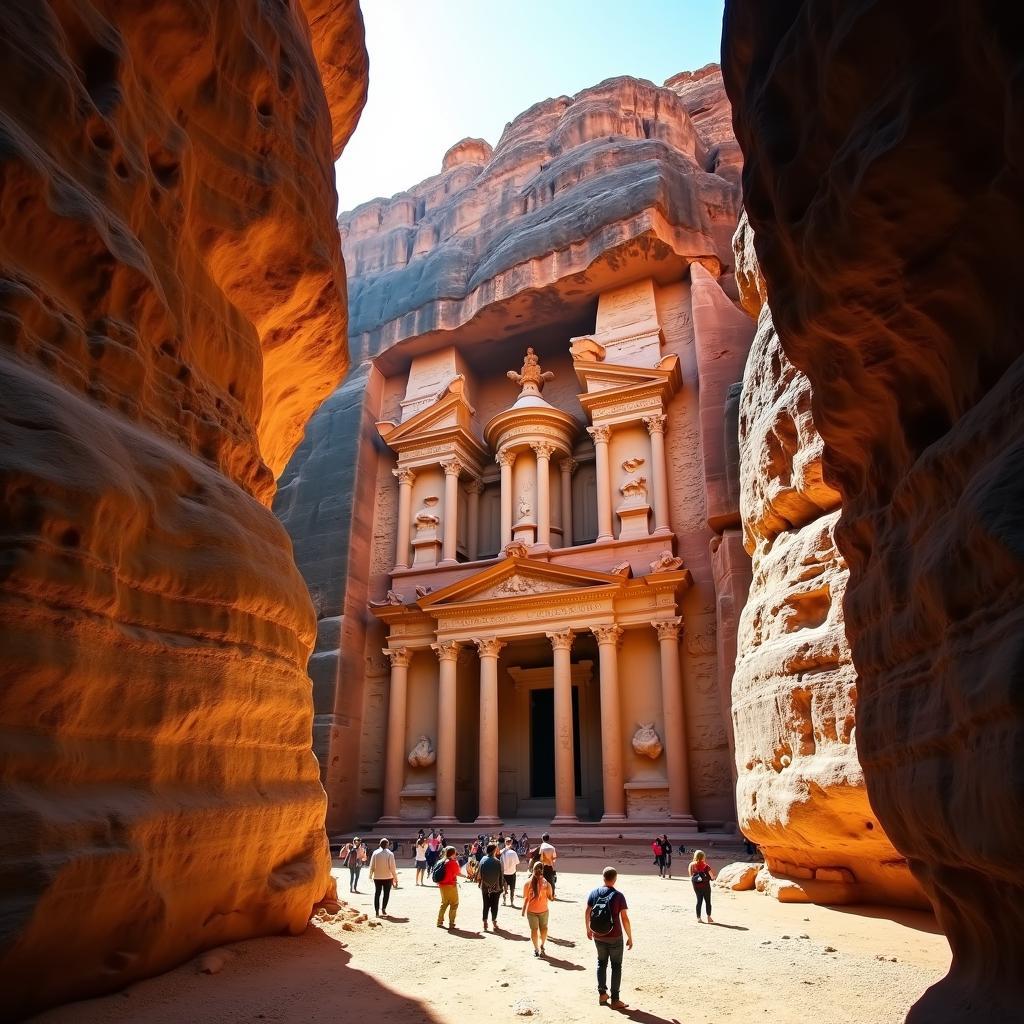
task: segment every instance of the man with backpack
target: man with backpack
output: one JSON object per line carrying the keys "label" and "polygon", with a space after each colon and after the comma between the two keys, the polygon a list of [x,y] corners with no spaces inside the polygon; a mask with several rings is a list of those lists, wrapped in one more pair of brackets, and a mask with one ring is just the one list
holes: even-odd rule
{"label": "man with backpack", "polygon": [[477,880],[481,890],[483,909],[483,931],[488,930],[488,912],[491,916],[493,929],[497,931],[498,898],[504,891],[505,881],[500,860],[496,856],[496,845],[493,841],[486,845],[486,853],[479,863]]}
{"label": "man with backpack", "polygon": [[448,929],[453,931],[459,902],[457,879],[462,872],[461,868],[456,857],[456,851],[454,847],[449,846],[444,849],[444,854],[434,867],[431,874],[431,878],[439,888],[441,899],[437,920],[437,928],[443,927],[443,917],[447,907],[449,920]]}
{"label": "man with backpack", "polygon": [[620,999],[620,988],[625,935],[625,948],[632,949],[633,941],[626,900],[623,894],[616,889],[617,869],[609,866],[603,870],[603,884],[592,890],[588,896],[585,918],[588,939],[593,939],[597,950],[597,976],[600,1006],[609,1004],[609,993],[607,983],[607,967],[611,961],[611,978],[610,1007],[617,1010],[626,1008],[628,1004]]}

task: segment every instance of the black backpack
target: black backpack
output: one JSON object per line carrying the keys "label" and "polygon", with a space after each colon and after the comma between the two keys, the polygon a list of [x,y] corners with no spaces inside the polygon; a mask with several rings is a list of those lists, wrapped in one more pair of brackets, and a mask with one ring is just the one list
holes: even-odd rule
{"label": "black backpack", "polygon": [[604,893],[600,894],[591,906],[590,929],[595,935],[607,935],[614,929],[615,921],[612,905],[616,893],[615,889],[607,889]]}
{"label": "black backpack", "polygon": [[431,875],[432,880],[437,884],[441,884],[445,880],[447,859],[440,859],[435,865],[432,870]]}
{"label": "black backpack", "polygon": [[692,883],[696,886],[701,886],[709,883],[710,879],[709,872],[706,870],[698,870],[693,873],[692,878]]}

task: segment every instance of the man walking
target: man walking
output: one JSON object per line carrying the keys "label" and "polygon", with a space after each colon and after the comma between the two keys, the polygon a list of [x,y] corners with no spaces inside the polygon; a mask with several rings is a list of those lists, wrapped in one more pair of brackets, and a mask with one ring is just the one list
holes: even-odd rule
{"label": "man walking", "polygon": [[538,850],[538,857],[543,866],[544,876],[550,885],[553,899],[555,898],[556,884],[556,870],[557,850],[550,842],[550,837],[549,833],[543,833],[541,845]]}
{"label": "man walking", "polygon": [[514,841],[512,837],[504,839],[504,848],[500,854],[501,865],[505,883],[505,889],[502,894],[503,905],[505,904],[507,895],[510,905],[514,908],[514,903],[516,879],[516,873],[520,858],[514,846]]}
{"label": "man walking", "polygon": [[488,842],[485,855],[480,861],[478,868],[478,883],[481,889],[483,908],[483,930],[488,931],[487,921],[488,913],[490,913],[494,930],[497,926],[498,900],[500,895],[504,892],[505,882],[501,863],[496,856],[497,846],[496,842]]}
{"label": "man walking", "polygon": [[617,870],[609,866],[603,870],[603,885],[596,888],[588,895],[585,919],[588,940],[593,938],[597,952],[597,977],[600,1005],[610,1004],[607,982],[607,966],[611,961],[611,980],[610,1007],[617,1010],[626,1008],[628,1004],[620,999],[620,991],[623,951],[623,932],[626,938],[625,948],[632,949],[633,945],[631,928],[625,896],[616,888]]}
{"label": "man walking", "polygon": [[448,929],[453,931],[459,902],[457,879],[462,872],[461,868],[456,857],[456,849],[450,845],[444,849],[443,873],[437,881],[440,893],[441,899],[437,920],[437,927],[443,927],[443,920],[446,908],[448,909]]}
{"label": "man walking", "polygon": [[387,916],[387,907],[392,886],[397,883],[397,864],[388,839],[383,837],[379,842],[379,847],[371,856],[369,866],[369,875],[375,886],[374,900],[375,917]]}

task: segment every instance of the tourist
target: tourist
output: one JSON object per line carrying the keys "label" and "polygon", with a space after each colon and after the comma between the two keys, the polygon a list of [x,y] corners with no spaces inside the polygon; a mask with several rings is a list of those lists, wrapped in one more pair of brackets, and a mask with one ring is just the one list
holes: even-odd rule
{"label": "tourist", "polygon": [[670,881],[672,877],[672,864],[673,858],[672,845],[665,832],[661,837],[661,842],[665,873]]}
{"label": "tourist", "polygon": [[350,877],[350,893],[358,893],[358,880],[362,867],[366,860],[365,845],[361,841],[359,837],[355,837],[351,843],[347,843],[342,848],[339,855],[343,865],[349,869]]}
{"label": "tourist", "polygon": [[658,868],[660,877],[664,878],[664,849],[660,837],[655,837],[651,845],[654,858],[654,863]]}
{"label": "tourist", "polygon": [[424,885],[424,876],[428,866],[427,855],[429,849],[426,838],[423,831],[421,830],[415,844],[415,885],[420,886]]}
{"label": "tourist", "polygon": [[461,869],[456,858],[456,848],[448,846],[444,850],[443,873],[440,878],[434,878],[440,890],[440,906],[437,918],[437,927],[443,927],[443,920],[446,908],[448,909],[448,927],[450,931],[454,929],[459,900],[457,879],[462,873]]}
{"label": "tourist", "polygon": [[436,831],[432,830],[427,841],[427,853],[426,857],[428,870],[432,872],[435,865],[439,857],[441,848],[441,843]]}
{"label": "tourist", "polygon": [[597,979],[600,1005],[608,1005],[607,966],[611,962],[611,979],[610,1006],[614,1009],[624,1009],[628,1004],[620,1000],[620,992],[623,952],[623,931],[626,937],[625,948],[632,949],[633,943],[631,928],[625,896],[616,888],[617,874],[616,868],[608,866],[603,870],[603,885],[596,888],[588,895],[585,922],[588,940],[593,938],[597,952]]}
{"label": "tourist", "polygon": [[552,892],[552,899],[556,899],[555,893],[556,889],[557,874],[555,866],[557,859],[557,850],[550,842],[550,837],[549,833],[543,833],[541,845],[538,849],[538,858],[544,867],[544,876],[550,885]]}
{"label": "tourist", "polygon": [[509,836],[504,841],[504,847],[501,852],[500,858],[505,885],[502,895],[502,902],[505,903],[507,897],[511,906],[514,908],[514,902],[516,878],[516,874],[520,858],[514,847],[513,837]]}
{"label": "tourist", "polygon": [[517,852],[522,856],[526,856],[529,851],[529,839],[527,834],[525,831],[520,838]]}
{"label": "tourist", "polygon": [[479,861],[475,853],[471,852],[469,858],[466,863],[466,876],[468,881],[475,882],[477,878],[477,874],[479,865]]}
{"label": "tourist", "polygon": [[498,900],[500,895],[504,892],[505,882],[501,861],[495,856],[497,849],[496,843],[491,842],[486,845],[485,854],[478,865],[477,880],[481,890],[483,909],[483,930],[488,931],[487,918],[489,912],[495,931],[497,926]]}
{"label": "tourist", "polygon": [[548,929],[549,908],[548,901],[554,896],[550,885],[544,877],[543,865],[539,861],[534,865],[531,877],[526,881],[522,894],[522,909],[521,914],[527,916],[531,933],[534,957],[546,956],[545,945]]}
{"label": "tourist", "polygon": [[696,897],[696,906],[697,922],[703,923],[701,916],[702,903],[706,904],[708,923],[713,923],[711,900],[711,883],[715,875],[705,858],[704,850],[695,850],[689,868],[690,877]]}
{"label": "tourist", "polygon": [[375,886],[374,897],[374,908],[376,917],[387,916],[387,908],[391,890],[393,885],[397,885],[398,880],[396,859],[390,848],[390,841],[386,838],[382,838],[377,849],[370,858],[369,869],[369,875]]}

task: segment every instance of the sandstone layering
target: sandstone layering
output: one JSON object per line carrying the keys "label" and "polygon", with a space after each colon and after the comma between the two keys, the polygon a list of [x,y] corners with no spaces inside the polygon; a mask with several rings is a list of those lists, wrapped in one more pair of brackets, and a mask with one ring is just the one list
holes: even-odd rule
{"label": "sandstone layering", "polygon": [[785,890],[790,898],[802,891],[805,898],[834,903],[865,901],[927,905],[927,901],[871,810],[857,753],[855,722],[857,681],[845,632],[842,601],[849,572],[835,546],[834,532],[840,513],[840,495],[822,478],[822,442],[811,413],[811,389],[806,376],[792,366],[779,343],[753,247],[752,231],[743,215],[734,242],[741,301],[758,322],[745,373],[739,415],[741,509],[746,547],[752,558],[753,578],[739,626],[739,651],[731,690],[738,773],[737,804],[741,830],[761,847],[770,871],[797,882]]}
{"label": "sandstone layering", "polygon": [[199,949],[244,936],[300,929],[330,884],[321,790],[309,741],[311,713],[305,664],[315,621],[285,533],[268,508],[275,482],[309,415],[345,370],[346,309],[332,161],[353,128],[365,95],[366,61],[355,0],[308,3],[311,27],[298,4],[81,1],[68,3],[7,3],[0,12],[2,172],[0,176],[0,542],[4,551],[0,607],[3,844],[0,1014],[18,1016],[44,1004],[109,989],[170,966]]}
{"label": "sandstone layering", "polygon": [[1024,998],[1020,953],[1024,903],[1019,857],[1024,840],[1024,792],[1019,765],[1024,723],[1020,693],[1024,615],[1024,417],[1023,294],[1019,241],[1024,225],[1024,153],[1018,97],[1024,54],[1018,13],[1008,6],[840,3],[824,0],[788,3],[746,0],[727,4],[723,52],[736,132],[744,152],[744,197],[782,348],[811,384],[813,421],[823,440],[824,477],[842,496],[835,541],[849,568],[844,614],[858,680],[857,743],[872,806],[935,905],[954,952],[949,976],[926,993],[909,1017],[916,1021],[1019,1020]]}

